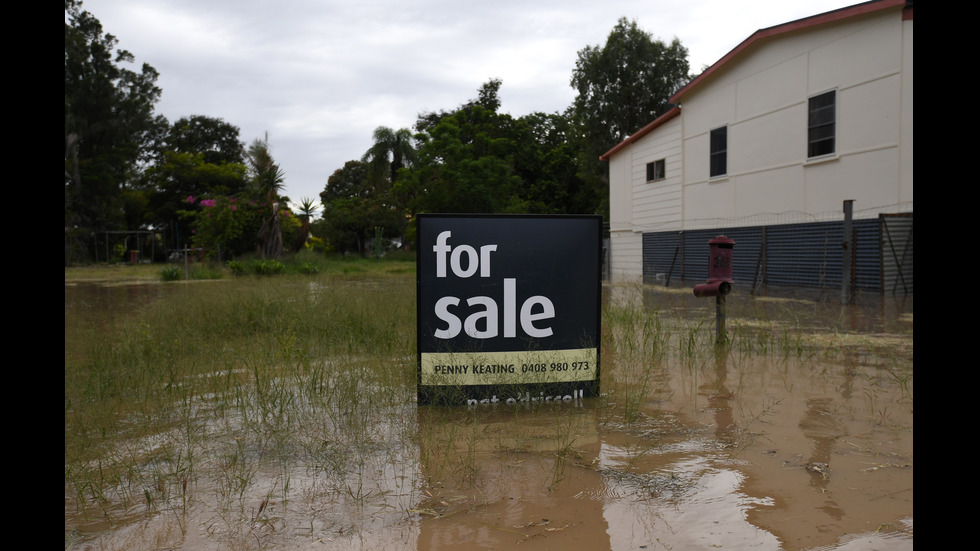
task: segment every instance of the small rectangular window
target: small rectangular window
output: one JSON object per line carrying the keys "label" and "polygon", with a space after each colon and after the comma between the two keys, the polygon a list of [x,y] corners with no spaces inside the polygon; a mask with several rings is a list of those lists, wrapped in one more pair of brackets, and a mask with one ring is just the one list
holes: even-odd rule
{"label": "small rectangular window", "polygon": [[816,157],[835,153],[836,98],[836,91],[831,91],[809,98],[808,108],[808,158]]}
{"label": "small rectangular window", "polygon": [[710,177],[721,176],[727,174],[727,126],[711,130],[710,135]]}
{"label": "small rectangular window", "polygon": [[653,181],[660,180],[665,178],[665,159],[661,159],[647,164],[647,181]]}

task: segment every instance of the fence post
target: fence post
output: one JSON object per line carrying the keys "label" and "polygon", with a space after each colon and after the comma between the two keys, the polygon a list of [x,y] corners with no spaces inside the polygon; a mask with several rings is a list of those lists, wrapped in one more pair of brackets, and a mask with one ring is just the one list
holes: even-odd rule
{"label": "fence post", "polygon": [[853,235],[852,226],[853,204],[854,200],[844,200],[843,205],[844,218],[843,225],[842,260],[842,304],[847,305],[851,304],[853,300],[852,264]]}

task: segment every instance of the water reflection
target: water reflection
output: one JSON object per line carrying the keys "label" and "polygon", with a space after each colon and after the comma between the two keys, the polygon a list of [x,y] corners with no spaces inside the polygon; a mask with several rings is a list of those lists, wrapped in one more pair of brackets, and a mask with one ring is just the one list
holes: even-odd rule
{"label": "water reflection", "polygon": [[[428,501],[434,509],[420,520],[418,549],[604,549],[869,549],[882,545],[911,549],[911,403],[901,406],[907,389],[885,382],[869,350],[845,342],[840,351],[821,357],[795,349],[718,347],[707,361],[672,351],[637,422],[624,425],[610,409],[615,407],[616,367],[606,363],[604,397],[569,411],[496,409],[451,420],[436,416],[420,421],[442,436],[423,439],[423,477],[436,491]],[[855,306],[780,297],[736,297],[729,302],[729,325],[761,343],[769,331],[788,327],[818,339],[822,331],[835,339],[842,331],[909,332],[912,301],[867,296]],[[641,299],[650,316],[669,315],[672,320],[711,320],[712,304],[681,293],[638,287],[613,287],[604,296],[607,305],[625,305]],[[555,453],[569,444],[557,442],[554,424],[571,415],[582,434],[571,443],[573,454]],[[444,457],[432,450],[451,451],[467,469],[446,474]],[[902,458],[890,467],[874,468],[876,457]],[[870,525],[887,528],[875,536],[860,535]],[[886,419],[877,414],[884,401],[894,408]],[[900,352],[890,359],[911,367],[911,359]],[[565,462],[563,477],[554,477],[558,465],[571,454],[575,460]],[[623,361],[610,352],[608,362]]]}
{"label": "water reflection", "polygon": [[590,465],[588,458],[597,456],[599,445],[599,422],[595,407],[583,407],[582,399],[574,402],[532,406],[526,405],[487,404],[465,409],[419,406],[419,441],[421,472],[427,490],[418,510],[422,516],[417,549],[508,549],[521,543],[523,549],[550,548],[556,541],[576,540],[579,549],[610,549],[600,491],[602,475]]}

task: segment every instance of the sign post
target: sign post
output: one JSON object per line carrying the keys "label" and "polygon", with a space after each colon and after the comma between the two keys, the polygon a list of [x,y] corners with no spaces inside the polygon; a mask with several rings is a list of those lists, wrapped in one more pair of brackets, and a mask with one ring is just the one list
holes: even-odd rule
{"label": "sign post", "polygon": [[599,364],[601,269],[601,217],[588,215],[449,215],[419,214],[417,284],[418,399],[420,404],[526,403],[579,400],[599,394]]}

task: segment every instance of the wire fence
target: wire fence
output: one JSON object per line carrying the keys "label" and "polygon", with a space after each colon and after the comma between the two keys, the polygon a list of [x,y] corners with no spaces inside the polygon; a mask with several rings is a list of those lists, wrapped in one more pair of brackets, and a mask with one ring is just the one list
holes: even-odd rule
{"label": "wire fence", "polygon": [[[632,226],[633,231],[647,233],[675,231],[684,231],[704,229],[801,224],[820,222],[843,221],[844,216],[843,209],[831,211],[825,211],[818,213],[807,213],[799,211],[789,211],[777,213],[761,213],[746,217],[732,218],[710,218],[690,220],[680,220],[648,225],[636,225]],[[854,220],[867,219],[877,219],[881,214],[908,213],[913,213],[913,203],[909,202],[852,211]]]}

